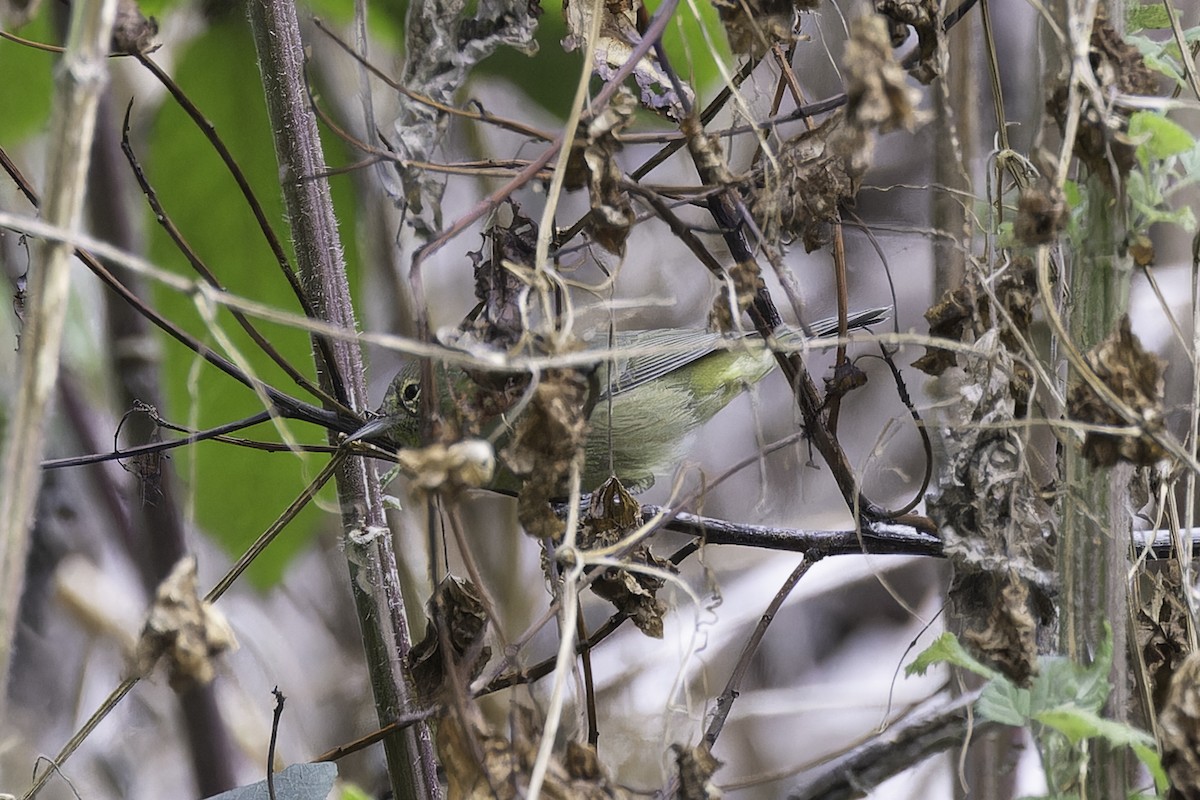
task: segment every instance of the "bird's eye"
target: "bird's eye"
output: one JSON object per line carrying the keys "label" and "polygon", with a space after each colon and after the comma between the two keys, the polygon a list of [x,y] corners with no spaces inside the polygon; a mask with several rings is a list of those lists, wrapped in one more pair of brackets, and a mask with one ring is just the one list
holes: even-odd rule
{"label": "bird's eye", "polygon": [[420,394],[420,384],[416,381],[410,381],[403,386],[400,393],[402,403],[409,412],[415,415],[418,413],[418,409]]}

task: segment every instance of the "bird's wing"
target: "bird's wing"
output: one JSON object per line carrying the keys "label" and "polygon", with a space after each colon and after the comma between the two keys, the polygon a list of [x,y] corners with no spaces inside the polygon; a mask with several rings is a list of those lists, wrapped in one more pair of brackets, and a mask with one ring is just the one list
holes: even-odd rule
{"label": "bird's wing", "polygon": [[[893,309],[889,307],[880,307],[849,313],[847,323],[848,331],[866,327],[886,320]],[[819,320],[809,326],[815,337],[835,336],[838,331],[838,318],[835,316]]]}
{"label": "bird's wing", "polygon": [[[685,366],[710,353],[720,345],[724,338],[721,334],[699,329],[663,329],[634,332],[617,333],[613,342],[613,353],[617,366],[610,383],[613,393],[622,393],[657,379],[675,370]],[[608,393],[607,386],[603,394]]]}
{"label": "bird's wing", "polygon": [[[629,391],[688,365],[723,346],[728,347],[742,338],[758,340],[756,333],[748,336],[728,335],[700,329],[657,329],[616,333],[611,342],[613,358],[617,366],[611,381],[607,381],[608,369],[601,363],[601,376],[602,396],[607,396],[610,391],[618,394]],[[891,307],[879,307],[850,314],[847,320],[848,329],[853,330],[877,323],[887,318],[891,311]],[[810,327],[815,337],[835,336],[839,328],[837,316],[816,321]],[[593,346],[604,347],[606,343],[598,334],[592,341]],[[786,342],[791,337],[784,335],[780,339]]]}

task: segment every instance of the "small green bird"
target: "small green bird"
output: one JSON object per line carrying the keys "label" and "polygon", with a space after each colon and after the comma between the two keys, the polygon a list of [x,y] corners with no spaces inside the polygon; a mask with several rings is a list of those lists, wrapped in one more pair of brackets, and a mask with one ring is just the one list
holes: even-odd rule
{"label": "small green bird", "polygon": [[[607,362],[599,355],[595,378],[600,391],[591,410],[582,486],[588,492],[615,474],[633,493],[650,488],[656,477],[675,468],[687,453],[688,437],[747,388],[761,380],[776,367],[775,357],[756,334],[745,335],[731,342],[729,335],[694,329],[667,329],[618,333],[608,351],[616,355]],[[394,378],[376,417],[349,438],[349,442],[384,436],[402,447],[419,447],[422,404],[419,364],[405,366]],[[462,368],[439,365],[434,379],[441,395],[439,412],[445,420],[462,416],[462,407],[454,402],[484,391]],[[849,315],[848,328],[867,327],[886,318],[891,308],[876,308]],[[817,322],[810,328],[816,337],[835,335],[839,326],[836,317]],[[500,414],[490,417],[485,436],[513,423]],[[520,483],[502,475],[492,485],[507,489],[518,488]],[[801,333],[789,330],[778,337],[786,343]]]}

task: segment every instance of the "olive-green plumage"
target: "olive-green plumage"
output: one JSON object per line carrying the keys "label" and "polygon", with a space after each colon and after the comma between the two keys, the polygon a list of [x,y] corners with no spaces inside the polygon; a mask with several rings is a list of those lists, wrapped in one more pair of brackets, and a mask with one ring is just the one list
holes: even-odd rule
{"label": "olive-green plumage", "polygon": [[[757,336],[747,336],[731,343],[729,337],[705,331],[671,329],[618,333],[610,350],[618,355],[614,362],[599,362],[596,375],[600,391],[591,413],[582,486],[590,491],[615,473],[633,492],[643,490],[654,483],[655,477],[674,470],[687,453],[688,437],[743,391],[761,380],[775,368],[775,357]],[[418,364],[411,364],[394,377],[377,417],[352,436],[353,441],[384,435],[404,447],[418,446],[422,404]],[[474,381],[460,368],[438,365],[435,383],[439,388],[441,416],[452,420],[462,411],[455,402],[479,390]],[[878,308],[849,316],[850,328],[863,327],[885,319],[890,309]],[[816,336],[826,336],[837,332],[837,319],[820,321],[811,327]],[[496,481],[506,488],[515,488],[510,476]]]}

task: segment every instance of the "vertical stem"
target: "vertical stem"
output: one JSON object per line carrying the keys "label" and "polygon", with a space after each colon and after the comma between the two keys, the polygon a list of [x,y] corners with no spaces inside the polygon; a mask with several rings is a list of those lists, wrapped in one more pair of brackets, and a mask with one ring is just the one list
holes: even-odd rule
{"label": "vertical stem", "polygon": [[[1088,663],[1104,633],[1105,623],[1111,624],[1114,637],[1114,661],[1110,681],[1115,690],[1105,711],[1111,718],[1126,720],[1128,661],[1124,645],[1127,610],[1126,557],[1131,520],[1125,508],[1131,470],[1096,467],[1085,459],[1077,447],[1067,447],[1064,456],[1065,489],[1058,555],[1062,594],[1060,642],[1068,657],[1080,664]],[[1084,185],[1089,213],[1082,242],[1075,243],[1076,257],[1070,273],[1071,329],[1074,346],[1084,353],[1105,338],[1128,309],[1132,264],[1118,253],[1124,233],[1122,200],[1094,175]],[[1123,752],[1096,753],[1090,763],[1088,795],[1095,797],[1124,797],[1127,792],[1127,771]]]}
{"label": "vertical stem", "polygon": [[[4,718],[4,700],[34,511],[40,483],[44,430],[49,400],[58,378],[60,346],[69,293],[70,243],[58,242],[45,245],[30,278],[28,316],[21,338],[20,383],[15,411],[10,419],[3,446],[0,473],[0,718]],[[117,0],[73,3],[67,47],[57,69],[48,170],[46,201],[42,210],[46,222],[69,230],[76,225],[83,202],[98,100],[108,76],[106,61]]]}
{"label": "vertical stem", "polygon": [[[281,175],[281,184],[301,275],[315,314],[350,331],[356,328],[345,272],[342,250],[327,181],[321,177],[325,164],[314,115],[310,107],[303,76],[304,55],[295,8],[289,0],[251,0],[249,11]],[[391,535],[385,519],[381,491],[376,474],[363,458],[346,458],[336,472],[345,548],[379,721],[383,725],[414,709],[414,697],[405,659],[411,646]],[[417,724],[383,740],[394,797],[430,800],[440,795],[430,734],[427,725]],[[360,348],[351,341],[330,342],[335,364],[318,363],[322,386],[329,392],[340,382],[347,396],[339,398],[358,411],[368,407]]]}

